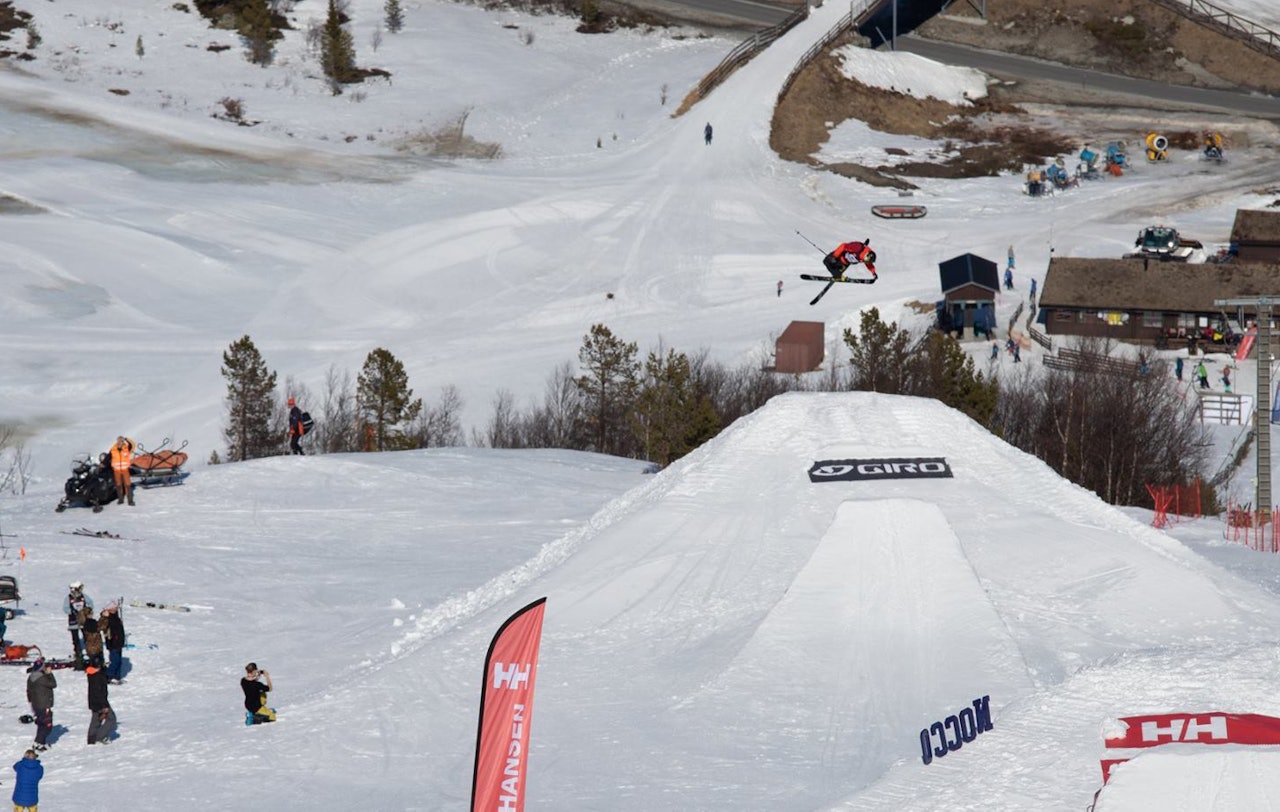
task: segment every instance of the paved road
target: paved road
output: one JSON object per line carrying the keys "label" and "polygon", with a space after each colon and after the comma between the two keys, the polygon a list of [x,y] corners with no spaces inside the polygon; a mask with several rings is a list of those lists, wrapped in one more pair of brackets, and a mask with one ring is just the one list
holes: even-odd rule
{"label": "paved road", "polygon": [[676,20],[719,27],[754,31],[777,24],[797,9],[800,5],[785,5],[765,0],[628,0],[628,4],[635,7],[661,13]]}
{"label": "paved road", "polygon": [[1148,100],[1158,100],[1180,107],[1209,108],[1257,118],[1280,119],[1280,98],[1258,94],[1170,85],[1152,81],[1125,77],[1061,65],[1027,57],[983,50],[910,36],[898,38],[897,48],[941,63],[974,68],[1002,79],[1044,81],[1060,83],[1102,94],[1132,96]]}

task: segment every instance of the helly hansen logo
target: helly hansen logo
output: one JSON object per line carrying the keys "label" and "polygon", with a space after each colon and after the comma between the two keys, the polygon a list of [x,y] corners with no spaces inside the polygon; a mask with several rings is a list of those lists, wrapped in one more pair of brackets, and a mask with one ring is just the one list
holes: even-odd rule
{"label": "helly hansen logo", "polygon": [[531,664],[507,664],[495,662],[493,668],[493,689],[503,688],[511,690],[516,690],[527,688],[532,668]]}
{"label": "helly hansen logo", "polygon": [[953,474],[945,458],[893,458],[889,459],[839,460],[815,461],[808,472],[811,482],[930,478],[952,478]]}
{"label": "helly hansen logo", "polygon": [[1163,725],[1156,721],[1144,721],[1141,726],[1142,741],[1153,744],[1168,742],[1199,742],[1226,741],[1228,737],[1228,725],[1226,716],[1193,717],[1173,718]]}

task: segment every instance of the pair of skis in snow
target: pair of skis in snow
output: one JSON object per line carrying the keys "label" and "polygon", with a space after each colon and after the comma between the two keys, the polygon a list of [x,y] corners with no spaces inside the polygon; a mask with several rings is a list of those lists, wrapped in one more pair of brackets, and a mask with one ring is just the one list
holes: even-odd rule
{"label": "pair of skis in snow", "polygon": [[131,607],[184,612],[190,612],[192,607],[179,604],[168,604],[148,601],[136,600],[132,600],[128,603]]}
{"label": "pair of skis in snow", "polygon": [[65,534],[105,539],[141,541],[142,539],[130,537],[125,537],[105,530],[99,531],[93,531],[86,528],[79,528],[72,531],[59,531],[60,533]]}

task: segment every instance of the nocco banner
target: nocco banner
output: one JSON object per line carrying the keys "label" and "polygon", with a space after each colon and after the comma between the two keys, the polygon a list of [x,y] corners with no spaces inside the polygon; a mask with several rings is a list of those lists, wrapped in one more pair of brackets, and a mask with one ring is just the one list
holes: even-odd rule
{"label": "nocco banner", "polygon": [[[1179,713],[1124,717],[1111,724],[1105,742],[1108,751],[1135,748],[1147,748],[1172,743],[1280,745],[1280,718],[1254,714],[1208,712],[1204,713]],[[1104,784],[1109,778],[1110,770],[1116,764],[1124,762],[1127,758],[1111,757],[1102,759]]]}
{"label": "nocco banner", "polygon": [[930,478],[952,478],[953,474],[945,458],[900,458],[849,460],[829,460],[815,462],[808,471],[811,482]]}
{"label": "nocco banner", "polygon": [[473,812],[524,809],[531,716],[545,602],[545,596],[521,609],[505,621],[492,640],[486,657],[481,697],[471,808]]}

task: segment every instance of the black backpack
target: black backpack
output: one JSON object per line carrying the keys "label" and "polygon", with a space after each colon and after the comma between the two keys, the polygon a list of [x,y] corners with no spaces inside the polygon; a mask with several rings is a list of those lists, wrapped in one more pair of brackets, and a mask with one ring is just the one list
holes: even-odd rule
{"label": "black backpack", "polygon": [[310,433],[314,426],[314,421],[309,412],[303,411],[300,416],[300,423],[303,435]]}

